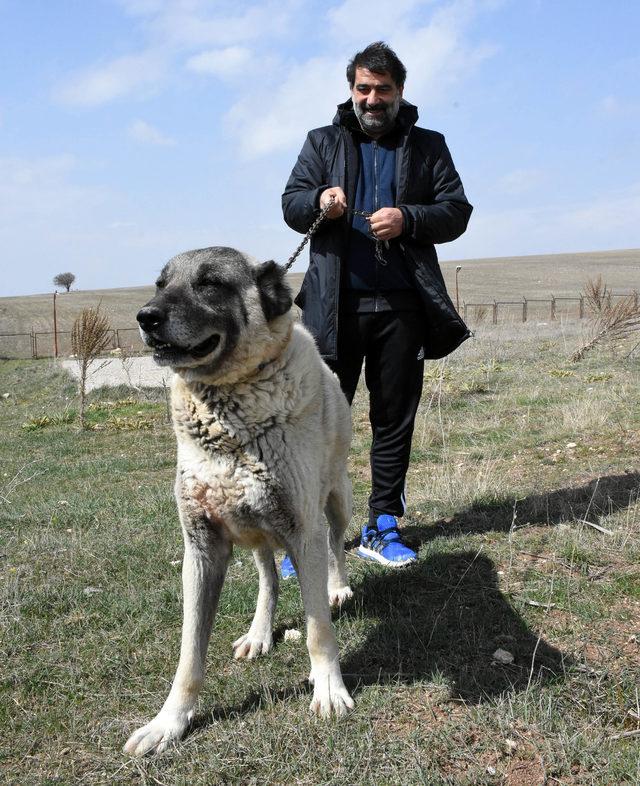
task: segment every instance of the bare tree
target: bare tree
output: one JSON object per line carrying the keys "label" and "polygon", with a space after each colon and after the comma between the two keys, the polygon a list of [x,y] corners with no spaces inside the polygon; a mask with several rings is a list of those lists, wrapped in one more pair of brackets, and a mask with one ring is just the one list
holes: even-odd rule
{"label": "bare tree", "polygon": [[57,274],[53,279],[54,286],[65,287],[66,291],[69,292],[71,287],[75,280],[75,274],[68,272]]}
{"label": "bare tree", "polygon": [[71,335],[72,350],[78,363],[79,371],[78,389],[80,401],[80,426],[82,430],[86,427],[85,414],[87,374],[91,365],[109,345],[111,336],[109,321],[98,305],[96,308],[85,308],[74,322]]}

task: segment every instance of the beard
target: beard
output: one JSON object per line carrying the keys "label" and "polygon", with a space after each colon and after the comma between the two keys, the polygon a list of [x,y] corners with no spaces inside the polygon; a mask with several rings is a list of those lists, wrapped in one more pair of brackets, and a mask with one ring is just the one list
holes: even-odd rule
{"label": "beard", "polygon": [[[357,119],[363,131],[368,134],[382,135],[391,131],[394,126],[397,114],[398,114],[401,98],[398,94],[392,103],[380,103],[375,105],[367,106],[365,99],[359,102],[352,99],[354,111]],[[373,110],[382,110],[382,114],[376,117],[367,113]]]}

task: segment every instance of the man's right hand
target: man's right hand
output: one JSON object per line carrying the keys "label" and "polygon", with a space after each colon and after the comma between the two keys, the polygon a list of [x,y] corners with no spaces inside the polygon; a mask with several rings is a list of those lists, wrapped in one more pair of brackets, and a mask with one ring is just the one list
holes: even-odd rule
{"label": "man's right hand", "polygon": [[320,196],[319,204],[321,209],[327,206],[333,197],[334,203],[330,210],[326,213],[326,218],[333,219],[341,217],[345,212],[347,208],[347,202],[346,197],[343,191],[340,187],[334,187],[324,190]]}

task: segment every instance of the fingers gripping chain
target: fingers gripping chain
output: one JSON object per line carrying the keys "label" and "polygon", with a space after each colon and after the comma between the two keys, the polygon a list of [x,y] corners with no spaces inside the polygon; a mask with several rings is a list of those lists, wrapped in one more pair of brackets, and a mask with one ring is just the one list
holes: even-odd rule
{"label": "fingers gripping chain", "polygon": [[[324,207],[308,231],[299,245],[290,257],[284,269],[289,270],[308,242],[315,233],[335,203],[335,197],[332,196]],[[381,265],[386,265],[387,261],[384,257],[383,248],[389,248],[389,242],[379,238],[372,233],[375,243],[375,258]],[[365,211],[349,208],[348,211],[355,215],[363,217],[367,219],[371,218],[372,213]]]}

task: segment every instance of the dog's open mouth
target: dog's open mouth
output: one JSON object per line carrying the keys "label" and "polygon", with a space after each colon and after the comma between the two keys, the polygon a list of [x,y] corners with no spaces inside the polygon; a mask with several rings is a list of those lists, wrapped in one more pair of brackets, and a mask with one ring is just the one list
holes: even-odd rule
{"label": "dog's open mouth", "polygon": [[152,339],[148,343],[154,348],[153,356],[155,361],[160,364],[171,365],[191,360],[198,360],[205,357],[213,352],[219,345],[221,338],[220,334],[215,333],[208,338],[198,344],[191,347],[182,347]]}

